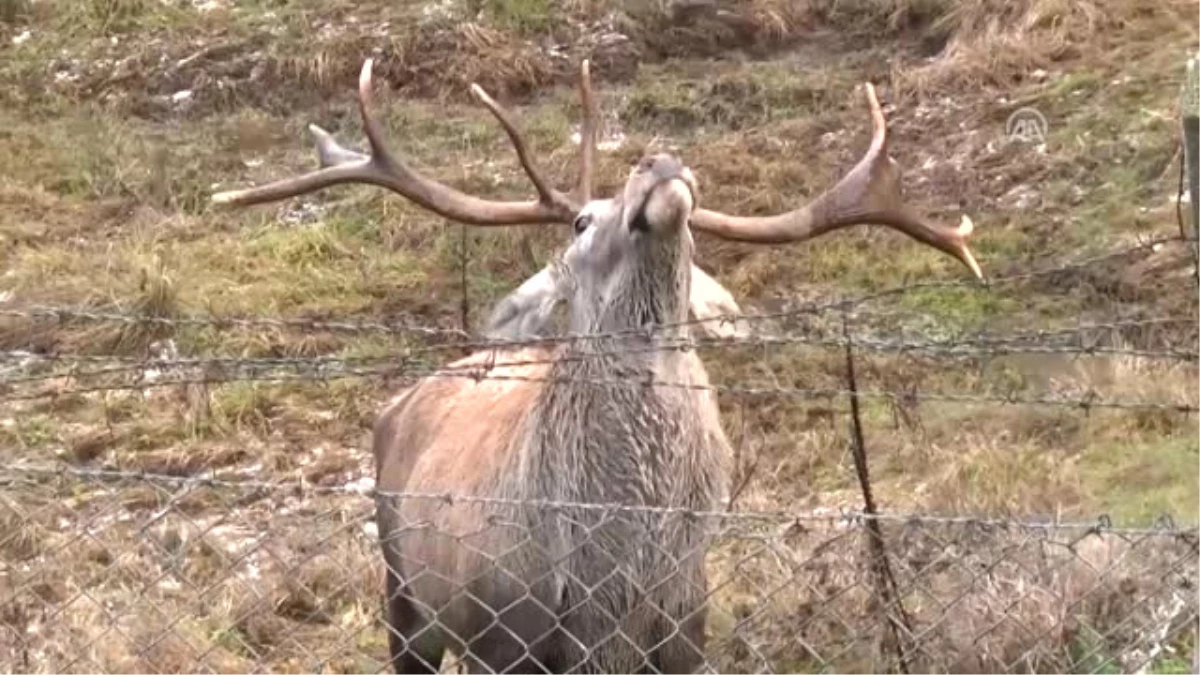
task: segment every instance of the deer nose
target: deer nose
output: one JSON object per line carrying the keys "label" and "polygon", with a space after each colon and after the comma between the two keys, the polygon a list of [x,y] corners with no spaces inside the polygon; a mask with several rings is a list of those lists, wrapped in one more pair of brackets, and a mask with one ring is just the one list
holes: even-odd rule
{"label": "deer nose", "polygon": [[694,202],[697,196],[696,181],[690,169],[676,156],[672,154],[661,154],[647,159],[645,167],[652,177],[652,189],[673,180],[680,180],[687,186]]}
{"label": "deer nose", "polygon": [[654,177],[655,182],[659,182],[679,177],[685,167],[678,157],[672,154],[658,154],[644,159],[642,163],[642,170]]}
{"label": "deer nose", "polygon": [[648,232],[653,231],[674,231],[674,226],[685,224],[696,204],[695,191],[695,181],[690,170],[677,158],[663,154],[644,160],[637,171],[638,175],[627,185],[626,197],[629,201],[625,211],[624,224],[632,231]]}

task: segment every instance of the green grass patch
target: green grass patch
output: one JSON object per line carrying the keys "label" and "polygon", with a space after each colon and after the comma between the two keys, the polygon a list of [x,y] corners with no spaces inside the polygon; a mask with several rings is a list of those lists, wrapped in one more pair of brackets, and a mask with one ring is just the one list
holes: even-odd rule
{"label": "green grass patch", "polygon": [[916,313],[923,313],[934,319],[950,333],[963,332],[975,332],[996,327],[997,320],[1016,319],[1023,307],[1022,300],[1010,295],[984,289],[953,287],[920,289],[904,293],[898,297],[896,304],[903,309]]}
{"label": "green grass patch", "polygon": [[1092,445],[1084,451],[1080,467],[1084,487],[1093,502],[1111,516],[1115,523],[1146,523],[1163,514],[1169,514],[1180,524],[1197,522],[1200,490],[1196,468],[1200,457],[1193,428],[1192,434],[1155,439],[1140,439],[1124,442],[1114,441]]}
{"label": "green grass patch", "polygon": [[58,440],[58,430],[55,421],[47,415],[38,414],[23,418],[10,420],[0,427],[0,434],[7,436],[14,445],[24,450],[33,450],[46,447]]}
{"label": "green grass patch", "polygon": [[551,27],[555,15],[558,11],[553,0],[492,0],[485,2],[481,0],[471,0],[467,3],[470,15],[477,15],[482,11],[491,21],[497,27],[525,34],[534,34],[543,33]]}

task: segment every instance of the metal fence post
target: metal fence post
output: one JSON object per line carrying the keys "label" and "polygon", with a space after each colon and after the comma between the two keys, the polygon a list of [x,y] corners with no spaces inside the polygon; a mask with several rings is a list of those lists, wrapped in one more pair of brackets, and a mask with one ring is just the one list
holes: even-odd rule
{"label": "metal fence post", "polygon": [[[1182,86],[1180,104],[1184,143],[1184,159],[1186,166],[1189,196],[1190,232],[1196,263],[1196,276],[1200,281],[1200,52],[1187,61],[1185,69],[1185,80]],[[1192,671],[1200,673],[1200,649],[1193,649]],[[1200,638],[1200,628],[1196,635]]]}
{"label": "metal fence post", "polygon": [[[1185,70],[1185,81],[1182,86],[1180,102],[1184,142],[1184,156],[1187,167],[1187,175],[1189,194],[1190,235],[1195,241],[1200,233],[1200,54],[1188,59]],[[1200,262],[1200,248],[1196,248],[1196,253]]]}

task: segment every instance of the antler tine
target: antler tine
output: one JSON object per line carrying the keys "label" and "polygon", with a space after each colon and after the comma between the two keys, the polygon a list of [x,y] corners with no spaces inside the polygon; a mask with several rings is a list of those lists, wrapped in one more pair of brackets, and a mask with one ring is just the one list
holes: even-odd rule
{"label": "antler tine", "polygon": [[578,182],[572,196],[581,203],[586,203],[591,200],[592,194],[598,127],[597,128],[599,113],[591,84],[589,59],[582,60],[579,86],[583,115],[581,126],[581,149]]}
{"label": "antler tine", "polygon": [[567,195],[547,186],[529,155],[522,135],[504,109],[477,84],[471,84],[471,91],[482,104],[493,114],[509,136],[523,168],[544,202],[565,204],[577,210],[591,200],[596,144],[596,119],[598,115],[591,85],[589,61],[585,59],[581,64],[581,73],[579,87],[583,110],[583,119],[581,127],[581,146],[580,169],[577,186]]}
{"label": "antler tine", "polygon": [[832,188],[797,210],[773,216],[741,217],[698,208],[690,219],[693,227],[726,239],[757,243],[789,243],[813,238],[830,231],[857,224],[878,224],[898,230],[915,239],[952,255],[969,268],[977,278],[983,279],[983,273],[965,241],[973,231],[973,222],[964,214],[957,229],[930,223],[904,203],[901,196],[899,166],[887,153],[888,138],[886,121],[872,85],[866,82],[865,90],[873,125],[872,141],[869,149],[855,167]]}
{"label": "antler tine", "polygon": [[547,185],[529,154],[523,136],[517,128],[506,111],[477,84],[472,83],[471,90],[474,96],[493,114],[508,136],[512,144],[524,171],[537,190],[540,199],[543,203],[560,205],[564,208],[573,208],[567,196]]}
{"label": "antler tine", "polygon": [[368,161],[371,157],[342,146],[327,131],[315,124],[308,124],[309,132],[314,136],[318,152],[319,166],[323,168],[343,164]]}
{"label": "antler tine", "polygon": [[377,185],[396,192],[417,204],[446,218],[474,225],[503,225],[571,222],[579,209],[565,195],[547,187],[528,158],[523,141],[503,111],[484,93],[481,98],[504,127],[539,195],[539,200],[519,202],[483,200],[422,176],[399,160],[388,150],[381,124],[371,111],[372,59],[366,59],[359,78],[359,107],[365,133],[370,146],[369,156],[342,147],[320,127],[309,125],[315,137],[321,166],[318,170],[257,187],[216,193],[212,197],[214,202],[242,206],[275,201],[345,183],[364,183]]}

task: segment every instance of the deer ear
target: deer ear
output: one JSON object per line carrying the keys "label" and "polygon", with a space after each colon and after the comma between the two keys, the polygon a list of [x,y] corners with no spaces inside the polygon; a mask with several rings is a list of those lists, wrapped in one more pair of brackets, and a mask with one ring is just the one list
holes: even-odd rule
{"label": "deer ear", "polygon": [[740,308],[729,291],[700,268],[693,264],[692,269],[689,307],[691,318],[695,320],[713,319],[696,325],[699,331],[711,337],[746,337],[749,333],[749,328],[745,320],[738,318],[732,318],[727,321],[714,319],[717,317],[738,317],[741,313]]}
{"label": "deer ear", "polygon": [[556,306],[565,299],[561,293],[559,275],[554,265],[548,265],[499,302],[489,318],[484,335],[489,339],[518,340],[544,336],[551,323]]}

